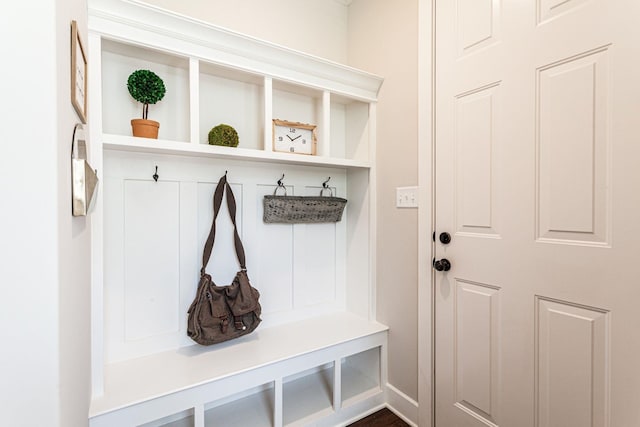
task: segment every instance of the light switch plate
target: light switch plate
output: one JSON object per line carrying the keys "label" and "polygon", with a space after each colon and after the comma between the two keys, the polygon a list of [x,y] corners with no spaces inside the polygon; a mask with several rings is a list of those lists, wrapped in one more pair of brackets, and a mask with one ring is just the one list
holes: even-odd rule
{"label": "light switch plate", "polygon": [[409,187],[396,187],[396,208],[418,208],[418,187],[414,186]]}

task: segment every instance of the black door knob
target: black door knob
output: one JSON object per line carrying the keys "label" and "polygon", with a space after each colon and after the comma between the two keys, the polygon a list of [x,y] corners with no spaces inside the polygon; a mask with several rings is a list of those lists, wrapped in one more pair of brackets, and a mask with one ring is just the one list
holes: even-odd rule
{"label": "black door knob", "polygon": [[451,268],[451,263],[445,258],[433,262],[433,267],[438,271],[449,271]]}
{"label": "black door knob", "polygon": [[449,244],[451,241],[451,235],[447,232],[443,232],[439,234],[439,239],[442,244]]}

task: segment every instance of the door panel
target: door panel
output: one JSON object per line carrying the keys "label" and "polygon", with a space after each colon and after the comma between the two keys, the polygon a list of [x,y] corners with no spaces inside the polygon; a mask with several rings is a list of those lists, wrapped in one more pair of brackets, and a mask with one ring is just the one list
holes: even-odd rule
{"label": "door panel", "polygon": [[455,309],[455,396],[456,406],[474,416],[489,422],[494,422],[499,400],[498,388],[500,368],[497,363],[498,341],[499,336],[498,332],[499,298],[499,289],[490,285],[468,282],[460,280],[456,282]]}
{"label": "door panel", "polygon": [[[607,133],[609,109],[607,101],[610,97],[608,77],[608,46],[588,53],[537,69],[537,123],[538,169],[537,174],[538,238],[551,240],[561,243],[575,241],[596,244],[607,244],[610,217],[609,210],[608,183],[609,179],[607,157],[610,153],[610,139]],[[566,173],[571,170],[571,177],[567,180]]]}
{"label": "door panel", "polygon": [[436,234],[447,231],[453,236],[449,244],[436,243],[436,259],[447,258],[452,270],[435,273],[435,339],[436,427],[631,427],[640,425],[640,369],[636,366],[640,351],[640,310],[636,309],[640,298],[640,146],[640,48],[640,3],[636,0],[568,0],[504,1],[435,0],[436,8],[436,162]]}
{"label": "door panel", "polygon": [[569,303],[537,297],[536,346],[536,374],[537,398],[535,412],[540,427],[573,425],[588,426],[605,426],[607,417],[609,371],[607,362],[609,346],[609,312],[596,308],[579,306]]}
{"label": "door panel", "polygon": [[494,200],[492,196],[494,171],[493,152],[493,140],[495,125],[495,111],[498,83],[456,96],[455,105],[455,141],[456,147],[455,158],[456,181],[455,185],[456,197],[456,230],[461,233],[466,233],[496,236]]}
{"label": "door panel", "polygon": [[497,18],[499,15],[499,8],[500,2],[495,0],[457,0],[457,22],[458,52],[460,56],[471,53],[496,42],[497,30]]}

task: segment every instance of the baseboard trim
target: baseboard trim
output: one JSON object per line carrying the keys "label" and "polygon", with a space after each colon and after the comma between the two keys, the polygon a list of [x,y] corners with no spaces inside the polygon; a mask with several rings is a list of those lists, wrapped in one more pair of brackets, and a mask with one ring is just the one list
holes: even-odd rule
{"label": "baseboard trim", "polygon": [[387,407],[399,417],[408,424],[413,427],[418,427],[418,403],[392,385],[388,383],[386,385],[386,397]]}

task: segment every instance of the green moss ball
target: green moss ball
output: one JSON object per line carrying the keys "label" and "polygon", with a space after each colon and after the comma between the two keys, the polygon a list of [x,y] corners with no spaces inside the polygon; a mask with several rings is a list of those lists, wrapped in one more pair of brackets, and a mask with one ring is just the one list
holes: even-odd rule
{"label": "green moss ball", "polygon": [[233,127],[226,124],[221,124],[211,129],[208,135],[208,141],[210,145],[216,145],[232,147],[237,147],[239,143],[239,139],[238,135],[236,131]]}

